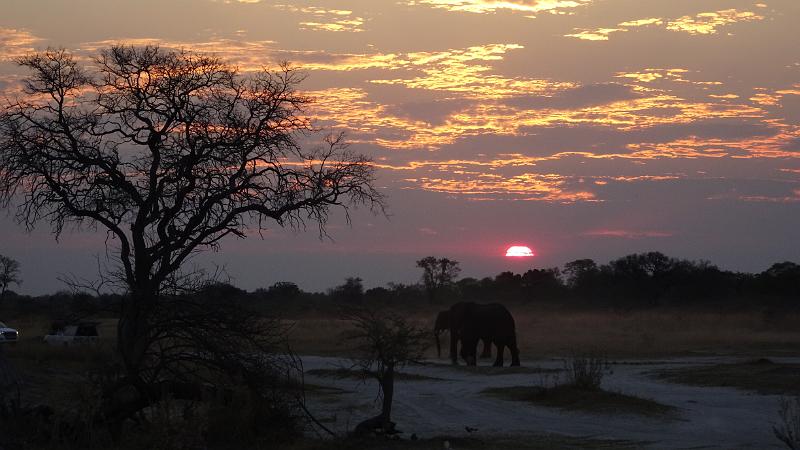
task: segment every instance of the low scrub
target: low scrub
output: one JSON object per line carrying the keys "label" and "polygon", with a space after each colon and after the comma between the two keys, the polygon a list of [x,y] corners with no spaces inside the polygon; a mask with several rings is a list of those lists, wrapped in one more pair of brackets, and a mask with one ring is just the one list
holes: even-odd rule
{"label": "low scrub", "polygon": [[589,356],[574,356],[564,361],[564,371],[566,380],[566,384],[582,390],[599,390],[605,375],[610,371],[608,363],[604,358]]}
{"label": "low scrub", "polygon": [[800,450],[800,396],[781,398],[779,405],[779,422],[773,427],[773,431],[776,437],[787,446],[790,450]]}

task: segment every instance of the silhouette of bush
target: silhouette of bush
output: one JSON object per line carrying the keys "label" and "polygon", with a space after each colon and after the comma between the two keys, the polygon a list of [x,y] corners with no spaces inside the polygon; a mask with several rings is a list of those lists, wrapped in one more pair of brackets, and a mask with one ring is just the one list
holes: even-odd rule
{"label": "silhouette of bush", "polygon": [[588,356],[578,356],[576,355],[565,360],[564,365],[564,371],[567,385],[586,390],[599,390],[605,375],[610,372],[607,361],[603,358]]}
{"label": "silhouette of bush", "polygon": [[213,402],[208,409],[206,421],[206,443],[214,447],[237,448],[253,447],[258,448],[274,448],[275,445],[290,442],[303,434],[302,420],[289,400],[283,397],[266,400],[262,397],[248,392],[234,393],[233,401],[229,402],[221,401]]}

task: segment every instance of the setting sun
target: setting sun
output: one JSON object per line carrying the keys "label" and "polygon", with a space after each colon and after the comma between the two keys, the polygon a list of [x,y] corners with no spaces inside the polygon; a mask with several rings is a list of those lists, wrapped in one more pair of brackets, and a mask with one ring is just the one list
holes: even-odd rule
{"label": "setting sun", "polygon": [[529,247],[525,246],[512,246],[507,249],[505,256],[508,257],[530,257],[535,256],[533,252]]}

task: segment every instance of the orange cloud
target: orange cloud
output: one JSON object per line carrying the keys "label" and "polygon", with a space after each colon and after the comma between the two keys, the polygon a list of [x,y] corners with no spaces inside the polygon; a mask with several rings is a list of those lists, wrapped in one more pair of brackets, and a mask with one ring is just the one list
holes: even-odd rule
{"label": "orange cloud", "polygon": [[538,201],[562,203],[570,203],[590,201],[598,201],[592,192],[571,189],[566,186],[567,178],[557,174],[540,174],[526,173],[516,176],[508,177],[492,174],[481,174],[475,177],[463,179],[431,178],[424,177],[404,180],[417,184],[421,189],[436,192],[464,196],[472,200],[511,200]]}
{"label": "orange cloud", "polygon": [[584,40],[595,41],[605,41],[609,40],[609,34],[616,32],[623,32],[628,30],[622,28],[600,28],[596,29],[576,29],[577,33],[570,34],[564,35],[567,37],[573,37]]}
{"label": "orange cloud", "polygon": [[718,81],[704,81],[690,80],[684,77],[690,70],[680,68],[662,69],[654,68],[647,68],[637,72],[619,72],[614,76],[617,78],[625,78],[634,80],[641,83],[649,83],[660,80],[665,80],[691,84],[699,86],[718,85],[723,85]]}
{"label": "orange cloud", "polygon": [[597,41],[607,41],[612,33],[628,31],[633,28],[657,26],[665,28],[666,30],[684,32],[695,35],[706,35],[715,34],[718,28],[735,23],[763,20],[764,16],[748,11],[740,12],[734,9],[713,12],[701,13],[695,16],[684,16],[671,21],[660,18],[646,18],[622,22],[615,27],[604,27],[593,29],[575,29],[576,33],[566,34],[565,37],[573,37],[584,40]]}
{"label": "orange cloud", "polygon": [[511,78],[491,73],[492,68],[482,62],[502,60],[507,51],[524,48],[515,44],[489,44],[439,52],[421,52],[404,54],[399,67],[421,70],[424,75],[411,78],[377,79],[369,81],[375,84],[386,84],[403,85],[410,88],[456,92],[482,98],[494,98],[518,94],[522,92],[542,94],[576,86],[572,83],[519,77]]}
{"label": "orange cloud", "polygon": [[764,106],[776,106],[780,104],[784,96],[791,95],[800,95],[800,84],[795,84],[791,89],[785,89],[775,90],[771,92],[764,88],[756,88],[755,90],[760,92],[750,97],[750,100],[757,104]]}
{"label": "orange cloud", "polygon": [[0,27],[0,61],[10,61],[35,51],[35,47],[41,44],[44,40],[34,35],[28,31],[24,30]]}
{"label": "orange cloud", "polygon": [[664,23],[663,19],[659,18],[648,18],[644,19],[639,19],[620,23],[619,26],[629,28],[641,27],[645,26],[656,25],[660,25]]}
{"label": "orange cloud", "polygon": [[729,157],[738,159],[757,158],[800,158],[800,152],[787,150],[785,145],[800,138],[800,127],[784,125],[776,121],[768,119],[764,121],[776,128],[776,134],[736,140],[714,139],[691,137],[660,144],[644,143],[627,145],[632,152],[628,155],[614,155],[620,157],[643,159],[672,158],[714,158]]}
{"label": "orange cloud", "polygon": [[318,31],[345,32],[360,32],[365,31],[361,27],[364,23],[364,19],[353,15],[353,11],[348,10],[330,9],[312,6],[304,7],[298,7],[293,5],[281,4],[277,4],[273,7],[288,11],[313,16],[313,20],[300,21],[299,26],[303,29]]}
{"label": "orange cloud", "polygon": [[[318,100],[311,115],[326,123],[354,130],[356,141],[375,143],[388,148],[405,149],[421,148],[434,149],[452,143],[459,138],[489,134],[514,136],[524,134],[526,129],[541,127],[592,125],[610,126],[622,131],[653,127],[658,125],[685,124],[708,119],[747,118],[763,119],[766,113],[759,108],[739,103],[691,101],[672,95],[655,93],[645,97],[615,101],[605,104],[566,109],[542,108],[533,109],[511,106],[491,99],[464,105],[448,115],[442,123],[435,125],[392,114],[387,106],[370,101],[365,90],[352,89],[331,89],[312,93]],[[655,157],[652,149],[630,148],[637,156],[645,158]],[[661,156],[678,157],[682,151],[670,146],[670,151],[658,150]],[[700,156],[693,149],[688,156]]]}
{"label": "orange cloud", "polygon": [[763,20],[764,16],[759,15],[753,12],[747,11],[740,12],[735,9],[730,9],[713,12],[701,13],[694,16],[684,16],[668,23],[666,29],[673,31],[685,32],[695,35],[708,35],[717,33],[718,28],[735,23]]}

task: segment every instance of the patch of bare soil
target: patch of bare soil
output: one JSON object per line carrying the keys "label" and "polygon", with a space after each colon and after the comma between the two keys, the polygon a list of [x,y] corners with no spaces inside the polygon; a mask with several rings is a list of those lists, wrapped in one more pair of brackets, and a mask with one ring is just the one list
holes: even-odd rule
{"label": "patch of bare soil", "polygon": [[[358,371],[345,368],[337,368],[335,369],[314,369],[306,371],[306,374],[329,378],[344,379],[350,378],[355,379],[360,379],[364,376]],[[395,380],[404,381],[442,381],[445,379],[429,376],[403,372],[395,372]]]}
{"label": "patch of bare soil", "polygon": [[381,438],[347,439],[330,440],[326,441],[312,440],[297,442],[284,450],[440,450],[448,448],[462,450],[512,450],[579,449],[628,449],[641,448],[641,443],[637,444],[619,440],[600,440],[570,437],[555,435],[541,435],[522,438],[506,437],[494,437],[490,439],[483,439],[463,437],[452,437],[444,436],[427,439],[411,440],[407,438],[394,440]]}
{"label": "patch of bare soil", "polygon": [[529,402],[536,405],[598,414],[633,415],[661,418],[670,418],[677,412],[676,408],[651,400],[600,389],[585,389],[566,384],[551,387],[529,386],[519,386],[488,388],[482,391],[483,394],[489,395],[509,400]]}
{"label": "patch of bare soil", "polygon": [[711,387],[730,387],[754,392],[767,395],[800,395],[800,363],[778,363],[764,358],[738,363],[718,364],[714,365],[663,370],[655,373],[658,378],[675,383],[698,386]]}
{"label": "patch of bare soil", "polygon": [[482,366],[455,365],[440,363],[435,363],[430,365],[439,368],[445,368],[478,375],[490,375],[488,376],[499,375],[526,374],[554,374],[562,372],[564,369],[557,368],[535,367],[527,367],[523,366],[511,367],[507,366],[503,367]]}

